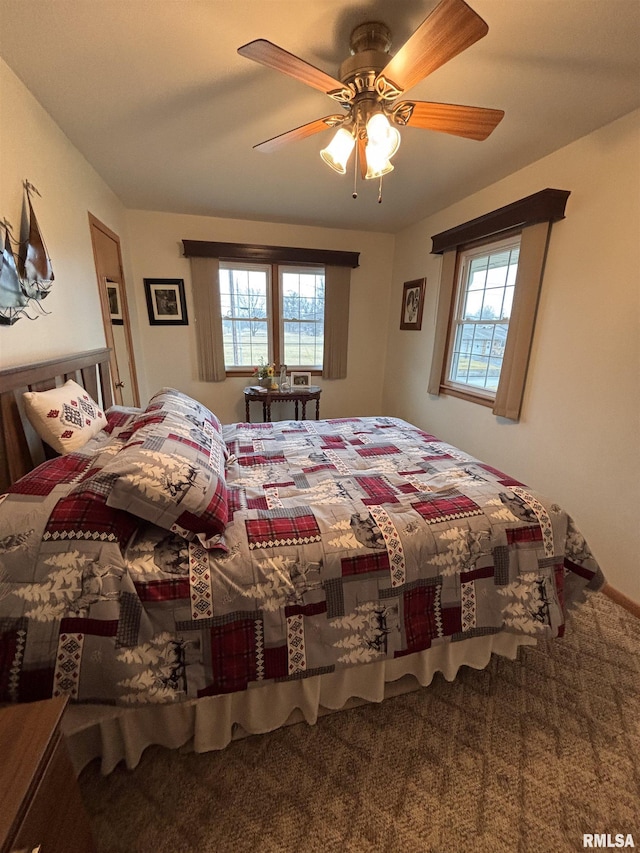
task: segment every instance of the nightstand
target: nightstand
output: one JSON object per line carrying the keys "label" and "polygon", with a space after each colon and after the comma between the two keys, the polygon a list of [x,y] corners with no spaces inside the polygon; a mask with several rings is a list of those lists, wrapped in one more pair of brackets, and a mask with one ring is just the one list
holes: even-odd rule
{"label": "nightstand", "polygon": [[268,390],[254,386],[244,388],[246,422],[250,422],[250,402],[256,401],[262,403],[263,413],[263,422],[271,422],[271,403],[281,401],[293,401],[295,405],[295,420],[298,420],[298,406],[300,402],[302,409],[302,420],[306,420],[306,406],[309,401],[315,401],[315,420],[319,419],[320,396],[323,390],[318,386],[307,386],[299,388],[292,388],[286,391],[278,390]]}
{"label": "nightstand", "polygon": [[74,771],[60,729],[60,722],[67,702],[66,698],[56,698],[32,703],[13,705],[0,709],[0,845],[0,853],[95,853],[95,847]]}

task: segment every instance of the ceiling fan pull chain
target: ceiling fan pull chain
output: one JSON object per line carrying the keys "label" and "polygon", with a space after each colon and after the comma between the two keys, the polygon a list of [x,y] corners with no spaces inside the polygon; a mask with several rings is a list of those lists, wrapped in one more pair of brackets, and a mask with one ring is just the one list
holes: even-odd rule
{"label": "ceiling fan pull chain", "polygon": [[377,201],[380,205],[382,202],[382,175],[380,178],[378,196]]}
{"label": "ceiling fan pull chain", "polygon": [[357,190],[357,182],[358,160],[358,145],[355,146],[354,171],[354,178],[353,191],[352,195],[353,199],[357,199],[358,195]]}

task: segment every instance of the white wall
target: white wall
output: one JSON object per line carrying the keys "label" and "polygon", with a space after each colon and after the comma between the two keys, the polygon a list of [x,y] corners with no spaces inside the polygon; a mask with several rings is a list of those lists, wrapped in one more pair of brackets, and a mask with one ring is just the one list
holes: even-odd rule
{"label": "white wall", "polygon": [[[400,306],[403,281],[427,276],[427,290],[422,331],[400,331],[393,309],[390,316],[383,408],[417,424],[523,481],[567,507],[588,540],[610,583],[633,599],[640,600],[640,396],[640,111],[636,111],[396,235],[391,307]],[[430,254],[432,235],[547,187],[571,190],[565,219],[553,225],[521,420],[516,424],[495,418],[487,408],[451,397],[427,395],[426,386],[431,362],[441,257]]]}
{"label": "white wall", "polygon": [[23,197],[23,182],[26,178],[40,191],[41,198],[34,196],[33,204],[53,265],[55,281],[51,291],[42,305],[49,314],[33,321],[23,318],[10,327],[0,326],[0,366],[7,367],[104,346],[105,340],[100,311],[96,277],[87,215],[89,210],[120,236],[125,228],[124,209],[118,199],[4,62],[0,58],[0,219],[6,217],[13,226],[15,238],[19,236]]}
{"label": "white wall", "polygon": [[[351,272],[350,337],[348,356],[348,378],[341,380],[316,380],[322,386],[321,417],[331,417],[381,413],[382,384],[379,380],[379,366],[383,365],[388,326],[387,314],[393,259],[394,238],[389,235],[270,223],[129,210],[127,215],[132,257],[134,290],[139,319],[139,342],[147,373],[147,383],[140,388],[143,400],[163,385],[172,385],[200,400],[217,414],[224,423],[245,420],[242,390],[251,381],[246,378],[229,379],[219,383],[205,383],[197,379],[196,351],[189,261],[182,256],[182,239],[187,239],[302,247],[360,252],[360,266]],[[143,280],[153,278],[184,278],[189,326],[152,326],[148,323]],[[273,417],[293,417],[292,404],[279,404]],[[251,414],[252,420],[261,420],[261,412],[254,402]]]}

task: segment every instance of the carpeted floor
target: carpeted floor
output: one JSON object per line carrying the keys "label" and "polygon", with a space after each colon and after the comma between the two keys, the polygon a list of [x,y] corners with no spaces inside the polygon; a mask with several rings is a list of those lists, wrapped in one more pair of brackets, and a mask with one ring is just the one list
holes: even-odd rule
{"label": "carpeted floor", "polygon": [[430,686],[388,701],[326,716],[313,728],[303,723],[232,743],[225,751],[196,755],[150,747],[134,772],[119,766],[110,776],[101,778],[97,761],[84,770],[79,780],[100,853],[120,851],[144,853],[272,853],[344,851],[348,853],[559,853],[583,850],[583,833],[632,833],[636,849],[640,846],[640,621],[599,593],[572,614],[566,638],[522,650],[516,662],[494,657],[486,671],[462,670],[453,684],[438,676]]}

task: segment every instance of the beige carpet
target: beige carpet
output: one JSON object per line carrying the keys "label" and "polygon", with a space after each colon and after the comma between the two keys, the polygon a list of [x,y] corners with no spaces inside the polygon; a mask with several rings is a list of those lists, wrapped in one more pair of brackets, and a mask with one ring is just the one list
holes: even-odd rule
{"label": "beige carpet", "polygon": [[636,849],[640,846],[640,621],[599,593],[572,614],[566,638],[521,651],[517,662],[494,657],[485,671],[462,670],[452,685],[438,675],[431,686],[401,697],[324,717],[314,728],[302,723],[268,734],[234,742],[223,752],[194,755],[150,747],[135,772],[119,767],[108,777],[101,777],[96,761],[79,778],[99,850],[150,853],[216,853],[312,851],[393,851],[400,853],[557,853],[583,850],[583,833],[632,833]]}

